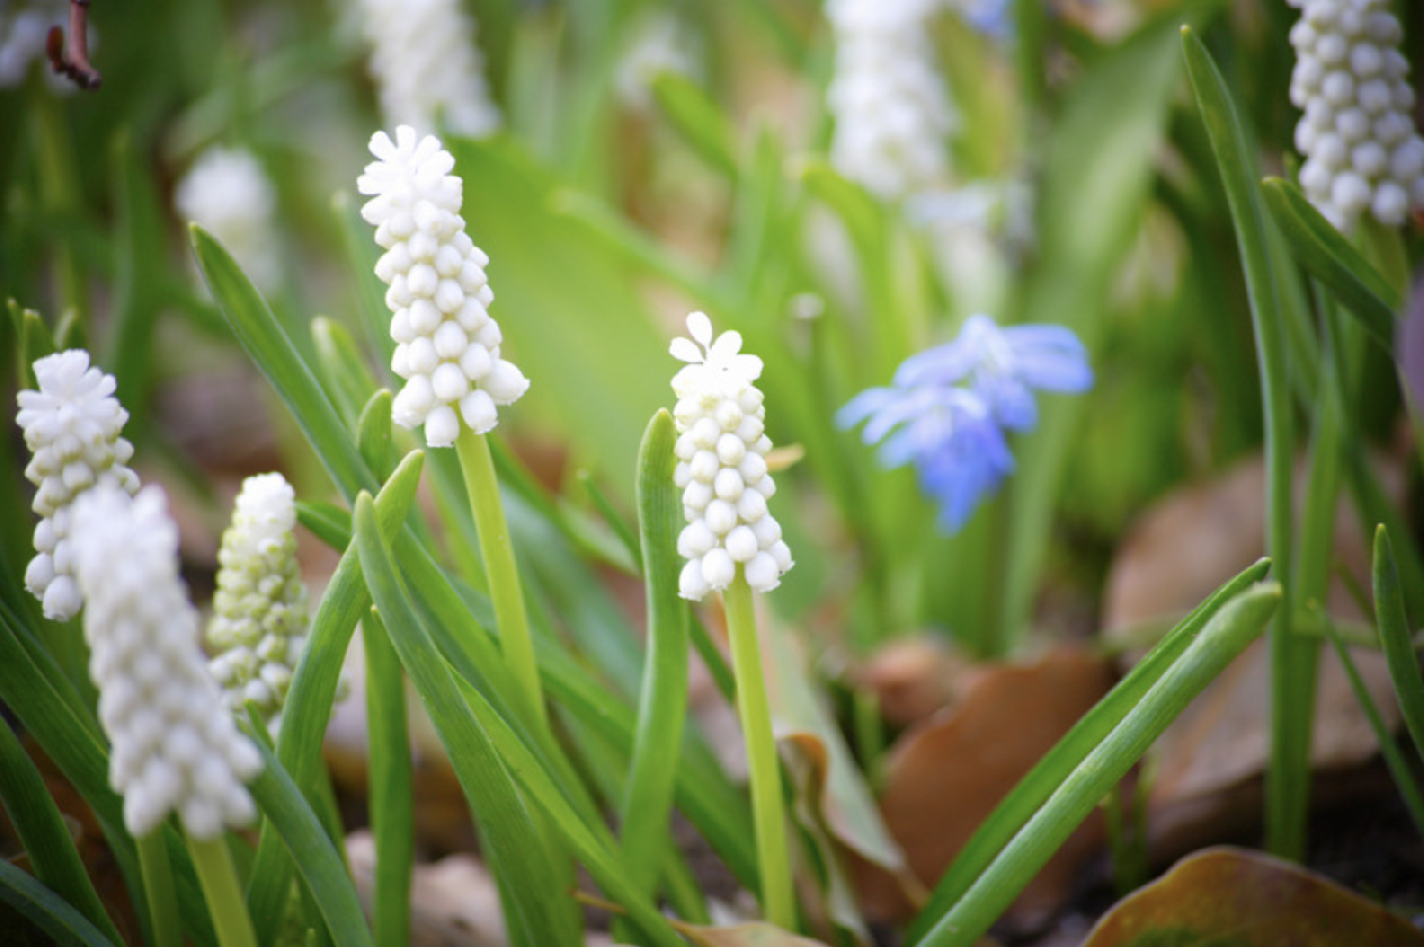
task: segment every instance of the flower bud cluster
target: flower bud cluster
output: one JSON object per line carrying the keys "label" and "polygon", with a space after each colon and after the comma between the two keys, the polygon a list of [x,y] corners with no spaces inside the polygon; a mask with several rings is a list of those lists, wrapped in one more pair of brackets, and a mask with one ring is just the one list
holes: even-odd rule
{"label": "flower bud cluster", "polygon": [[944,79],[936,68],[926,24],[936,5],[935,0],[827,0],[826,13],[834,30],[836,43],[835,73],[827,92],[829,108],[837,120],[831,148],[831,162],[842,175],[860,183],[882,198],[893,200],[941,184],[948,170],[946,137],[958,121],[946,95]]}
{"label": "flower bud cluster", "polygon": [[186,596],[178,574],[176,527],[166,513],[164,493],[157,487],[146,488],[133,497],[111,484],[88,491],[74,504],[73,539],[76,575],[86,601],[84,627],[91,654],[90,675],[99,690],[98,716],[112,743],[109,772],[110,783],[124,798],[125,825],[134,836],[144,836],[161,825],[171,811],[178,811],[187,832],[196,839],[212,839],[227,826],[249,823],[256,811],[245,785],[261,770],[261,758],[253,743],[239,732],[206,668],[199,645],[198,614]]}
{"label": "flower bud cluster", "polygon": [[175,189],[175,204],[182,215],[206,229],[225,245],[256,285],[264,289],[273,289],[281,278],[282,266],[275,224],[276,193],[261,164],[251,152],[236,148],[212,148],[203,153]]}
{"label": "flower bud cluster", "polygon": [[782,540],[781,527],[767,509],[767,500],[776,490],[765,461],[772,444],[765,434],[763,395],[753,384],[763,370],[760,358],[740,353],[741,336],[730,331],[714,339],[709,318],[696,311],[686,319],[691,338],[674,339],[670,353],[686,364],[671,381],[678,400],[673,413],[677,431],[675,484],[682,489],[686,526],[678,538],[678,553],[688,561],[680,576],[680,594],[686,599],[701,600],[711,591],[727,589],[741,566],[748,584],[757,592],[773,589],[793,563],[789,546]]}
{"label": "flower bud cluster", "polygon": [[1310,200],[1339,230],[1350,231],[1361,214],[1368,212],[1384,225],[1402,225],[1411,209],[1424,207],[1424,142],[1417,133],[1411,117],[1415,96],[1407,80],[1408,63],[1399,50],[1403,30],[1385,0],[1288,0],[1303,13],[1289,35],[1298,56],[1290,86],[1291,101],[1305,112],[1295,131],[1296,148],[1307,158],[1300,171],[1300,183]]}
{"label": "flower bud cluster", "polygon": [[21,390],[17,419],[33,456],[24,473],[38,489],[31,508],[42,518],[34,531],[35,556],[26,571],[26,587],[42,602],[46,618],[65,621],[77,613],[83,603],[73,576],[73,558],[70,543],[71,505],[79,495],[101,483],[114,483],[132,495],[138,488],[138,478],[126,465],[134,453],[131,444],[119,435],[128,416],[115,397],[116,379],[92,366],[87,351],[76,349],[38,359],[33,366],[40,390]]}
{"label": "flower bud cluster", "polygon": [[475,40],[475,25],[460,0],[359,0],[364,30],[372,51],[370,70],[378,88],[382,111],[388,125],[409,124],[424,132],[434,131],[437,119],[453,133],[473,137],[489,136],[501,126],[501,114],[492,100],[483,73],[483,61]]}
{"label": "flower bud cluster", "polygon": [[375,133],[369,146],[376,159],[358,180],[358,191],[373,198],[362,207],[363,219],[376,226],[375,241],[386,250],[376,265],[376,274],[390,286],[385,299],[393,313],[391,336],[397,343],[391,369],[407,382],[392,403],[393,420],[410,429],[424,424],[429,447],[452,446],[459,432],[460,418],[476,433],[486,433],[498,425],[497,406],[513,404],[530,385],[516,365],[500,357],[501,331],[487,311],[494,298],[484,270],[489,258],[473,244],[463,227],[461,178],[451,175],[455,160],[432,135],[420,138],[410,126],[399,127],[394,142],[383,132]]}
{"label": "flower bud cluster", "polygon": [[309,620],[307,591],[301,580],[295,552],[295,514],[293,489],[279,473],[248,477],[237,499],[233,519],[222,540],[213,615],[207,627],[207,642],[214,655],[208,668],[224,692],[224,701],[239,714],[248,701],[269,719],[280,713],[304,642]]}

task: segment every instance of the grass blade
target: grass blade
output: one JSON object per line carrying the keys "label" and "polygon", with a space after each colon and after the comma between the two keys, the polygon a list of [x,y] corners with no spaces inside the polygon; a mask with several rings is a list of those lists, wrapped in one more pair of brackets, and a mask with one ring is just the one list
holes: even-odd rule
{"label": "grass blade", "polygon": [[1406,724],[1419,754],[1424,759],[1424,682],[1410,635],[1396,566],[1387,530],[1381,525],[1375,535],[1373,581],[1376,615],[1388,668]]}

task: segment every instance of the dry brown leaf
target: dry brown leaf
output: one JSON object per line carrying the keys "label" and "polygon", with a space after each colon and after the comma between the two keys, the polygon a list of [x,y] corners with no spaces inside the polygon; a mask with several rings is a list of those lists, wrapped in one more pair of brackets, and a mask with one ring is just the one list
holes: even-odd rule
{"label": "dry brown leaf", "polygon": [[1399,916],[1322,877],[1264,854],[1222,847],[1205,851],[1182,860],[1166,875],[1117,904],[1095,927],[1083,947],[1127,947],[1169,943],[1183,947],[1210,947],[1228,944],[1248,947],[1424,947],[1424,935]]}
{"label": "dry brown leaf", "polygon": [[875,693],[878,708],[886,721],[895,726],[902,727],[915,723],[954,703],[978,673],[978,667],[941,635],[921,635],[895,639],[878,648],[865,664],[850,671],[850,679],[858,686]]}
{"label": "dry brown leaf", "polygon": [[[1219,838],[1257,815],[1261,802],[1257,780],[1269,755],[1269,656],[1265,641],[1256,641],[1174,721],[1153,748],[1157,764],[1150,802],[1151,849],[1160,862]],[[1208,597],[1219,585],[1264,554],[1264,469],[1257,457],[1206,483],[1170,494],[1140,520],[1121,547],[1109,578],[1104,635],[1125,642],[1145,624],[1166,625]],[[1377,742],[1332,649],[1322,642],[1311,762],[1318,772],[1358,766],[1376,754]],[[1337,517],[1335,554],[1367,587],[1370,556],[1347,502],[1341,502]],[[1355,648],[1351,655],[1391,727],[1398,722],[1398,711],[1383,656],[1377,651]],[[1326,604],[1336,619],[1357,620],[1360,612],[1337,579]],[[1397,493],[1399,473],[1384,471],[1384,481]],[[1304,495],[1303,471],[1297,468],[1296,493]]]}
{"label": "dry brown leaf", "polygon": [[[1113,675],[1106,661],[1077,648],[1059,647],[1031,663],[987,667],[954,707],[907,731],[887,757],[880,807],[888,828],[904,849],[914,871],[927,886],[932,886],[978,827],[1020,779],[1111,688]],[[1102,829],[1096,814],[1072,836],[1021,896],[1012,912],[1019,922],[1030,924],[1057,906],[1073,884],[1085,856],[1101,847]],[[866,864],[857,863],[857,887],[868,915],[881,920],[905,919],[909,906],[890,877]]]}

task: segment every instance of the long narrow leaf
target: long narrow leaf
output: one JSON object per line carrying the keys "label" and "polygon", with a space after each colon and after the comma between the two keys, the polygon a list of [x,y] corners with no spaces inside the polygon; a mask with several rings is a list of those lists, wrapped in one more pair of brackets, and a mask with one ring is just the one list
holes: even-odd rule
{"label": "long narrow leaf", "polygon": [[1388,352],[1392,351],[1396,310],[1399,304],[1396,294],[1368,261],[1308,201],[1297,185],[1278,178],[1269,178],[1261,184],[1264,201],[1296,259],[1356,316],[1369,335]]}
{"label": "long narrow leaf", "polygon": [[264,770],[248,787],[255,801],[289,851],[331,934],[337,947],[374,947],[355,888],[345,865],[316,815],[291,778],[268,748],[259,741],[253,741],[264,757]]}
{"label": "long narrow leaf", "polygon": [[1327,617],[1322,626],[1334,649],[1348,678],[1351,688],[1375,735],[1382,755],[1399,791],[1406,808],[1420,833],[1424,835],[1424,795],[1409,763],[1401,752],[1392,729],[1386,722],[1339,632]]}
{"label": "long narrow leaf", "polygon": [[639,459],[637,494],[648,618],[647,653],[644,664],[637,734],[622,806],[624,860],[635,890],[645,895],[653,895],[664,849],[668,844],[668,820],[680,742],[685,723],[688,689],[688,647],[687,606],[677,593],[680,564],[675,548],[682,502],[673,478],[675,429],[671,416],[663,409],[654,416],[645,433]]}
{"label": "long narrow leaf", "polygon": [[80,912],[107,937],[117,943],[122,939],[103,907],[84,867],[64,819],[38,770],[7,723],[0,719],[0,798],[31,862],[35,877]]}
{"label": "long narrow leaf", "polygon": [[[277,742],[277,757],[295,784],[311,797],[317,790],[317,775],[321,760],[321,745],[340,678],[340,670],[357,621],[372,604],[354,547],[343,554],[321,600],[288,693],[283,724]],[[276,933],[289,892],[293,866],[274,829],[270,825],[263,828],[246,897],[260,943],[269,945]],[[376,498],[375,506],[381,529],[395,533],[413,501],[423,465],[423,452],[408,454]]]}
{"label": "long narrow leaf", "polygon": [[1396,566],[1387,530],[1382,525],[1375,531],[1373,581],[1376,614],[1383,648],[1388,668],[1403,715],[1417,751],[1424,759],[1424,679],[1421,674],[1411,638]]}
{"label": "long narrow leaf", "polygon": [[1170,631],[1103,700],[1093,707],[1011,791],[961,850],[947,872],[940,879],[927,906],[913,922],[906,935],[906,943],[915,944],[953,907],[1017,832],[1139,702],[1177,660],[1210,619],[1228,602],[1265,576],[1270,564],[1263,559],[1234,577]]}
{"label": "long narrow leaf", "polygon": [[453,677],[412,610],[393,563],[389,549],[377,528],[371,497],[363,494],[356,499],[355,540],[368,586],[390,632],[391,639],[448,754],[469,801],[490,861],[498,867],[498,879],[507,914],[506,923],[514,942],[551,947],[575,942],[578,928],[568,923],[570,902],[556,902],[568,893],[549,890],[548,880],[556,874],[529,812],[489,737],[460,695]]}
{"label": "long narrow leaf", "polygon": [[614,855],[612,834],[599,822],[586,823],[581,820],[530,751],[478,692],[460,677],[455,676],[468,707],[486,729],[501,758],[529,795],[553,821],[601,887],[624,907],[655,944],[661,947],[679,947],[681,941],[647,896],[636,889],[624,863]]}
{"label": "long narrow leaf", "polygon": [[[4,860],[0,860],[0,904],[6,905],[27,919],[54,944],[60,947],[122,947],[122,939],[108,937],[97,928],[86,917],[57,894],[32,876]],[[20,932],[10,931],[9,936],[16,936]]]}
{"label": "long narrow leaf", "polygon": [[[1227,195],[1247,286],[1262,382],[1267,479],[1266,494],[1266,550],[1275,563],[1275,574],[1289,590],[1293,581],[1292,500],[1294,450],[1290,375],[1277,279],[1268,250],[1267,221],[1261,199],[1255,155],[1225,82],[1201,41],[1185,26],[1182,31],[1182,47],[1189,75]],[[1309,749],[1318,643],[1291,634],[1291,608],[1278,609],[1268,637],[1271,655],[1271,753],[1266,775],[1266,832],[1268,848],[1280,855],[1297,858],[1303,855],[1309,787]]]}
{"label": "long narrow leaf", "polygon": [[1257,637],[1283,597],[1277,584],[1248,590],[1222,607],[1174,664],[1102,742],[1078,766],[954,906],[919,942],[924,947],[969,947],[974,944],[1091,811],[1200,691]]}
{"label": "long narrow leaf", "polygon": [[224,248],[202,228],[191,226],[192,242],[208,286],[239,342],[281,397],[343,496],[350,501],[359,490],[375,491],[378,485],[366,468],[337,411],[287,333],[260,294]]}

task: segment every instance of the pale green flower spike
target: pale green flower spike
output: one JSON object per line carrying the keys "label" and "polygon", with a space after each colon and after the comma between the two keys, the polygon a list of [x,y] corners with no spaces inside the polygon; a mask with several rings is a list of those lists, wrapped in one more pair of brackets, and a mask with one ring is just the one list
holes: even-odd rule
{"label": "pale green flower spike", "polygon": [[248,477],[238,497],[231,525],[222,538],[213,615],[207,630],[207,641],[214,655],[208,667],[223,690],[225,703],[238,714],[249,701],[269,720],[280,714],[309,624],[308,593],[300,578],[295,552],[294,491],[279,473]]}

